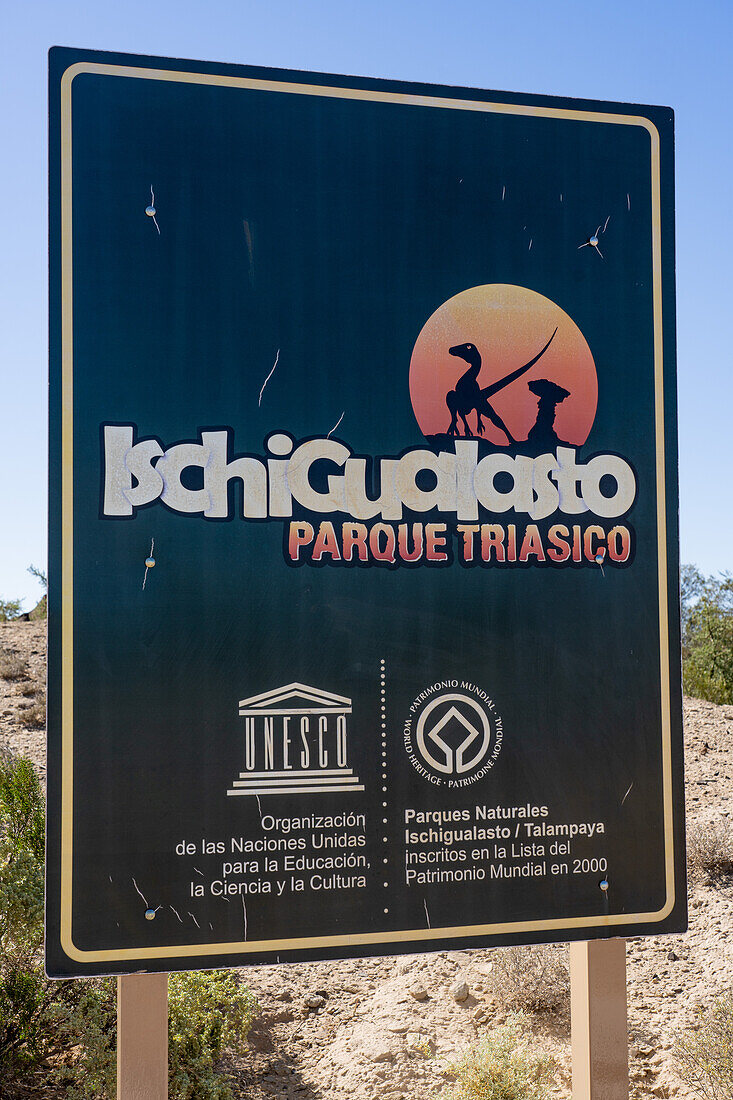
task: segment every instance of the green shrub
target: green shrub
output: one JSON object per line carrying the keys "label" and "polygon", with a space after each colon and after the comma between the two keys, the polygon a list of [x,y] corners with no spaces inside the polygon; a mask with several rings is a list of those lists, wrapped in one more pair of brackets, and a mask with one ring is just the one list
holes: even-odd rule
{"label": "green shrub", "polygon": [[555,1064],[551,1058],[530,1054],[526,1041],[527,1019],[520,1014],[514,1014],[502,1025],[495,1028],[479,1042],[471,1047],[460,1060],[448,1068],[458,1081],[450,1093],[451,1100],[545,1100],[549,1095],[549,1089],[554,1076]]}
{"label": "green shrub", "polygon": [[705,577],[693,566],[684,566],[681,575],[683,689],[687,694],[720,704],[733,702],[733,577],[728,575]]}
{"label": "green shrub", "polygon": [[54,1065],[52,1079],[57,1088],[62,1088],[65,1100],[114,1100],[116,1093],[116,980],[112,978],[79,980],[60,984],[74,987],[76,997],[61,1001],[51,1013],[53,1027],[67,1056],[62,1063]]}
{"label": "green shrub", "polygon": [[169,1093],[178,1100],[228,1100],[232,1095],[227,1079],[213,1071],[225,1050],[246,1039],[257,1008],[254,996],[239,984],[234,975],[225,971],[204,973],[182,972],[169,976]]}
{"label": "green shrub", "polygon": [[21,758],[0,759],[0,947],[3,959],[12,955],[14,946],[19,945],[25,950],[40,945],[43,933],[44,811],[43,795],[38,778],[30,761]]}
{"label": "green shrub", "polygon": [[3,1068],[3,1087],[9,1096],[14,1083],[30,1080],[56,1047],[48,1012],[61,993],[44,976],[38,960],[43,934],[44,811],[42,790],[30,761],[14,758],[0,758],[0,1064]]}
{"label": "green shrub", "polygon": [[22,614],[22,600],[6,600],[0,599],[0,622],[8,622],[16,619]]}
{"label": "green shrub", "polygon": [[[116,983],[114,979],[82,979],[74,981],[48,981],[43,972],[40,955],[43,935],[44,802],[39,780],[29,760],[0,757],[0,1065],[2,1069],[0,1097],[22,1097],[61,1091],[67,1100],[114,1100],[116,1093]],[[257,1007],[252,994],[240,985],[232,972],[177,973],[169,977],[169,1094],[172,1100],[228,1100],[232,1093],[226,1077],[214,1068],[226,1049],[245,1039]]]}
{"label": "green shrub", "polygon": [[[169,976],[169,1095],[172,1100],[230,1100],[232,1094],[228,1079],[215,1068],[224,1051],[245,1039],[257,1007],[252,994],[241,987],[230,972],[177,972]],[[67,1048],[75,1046],[73,1061],[57,1068],[54,1075],[58,1085],[63,1087],[66,1100],[114,1100],[116,1084],[116,983],[113,978],[74,983],[83,988],[75,1004],[59,1004],[51,1014]]]}
{"label": "green shrub", "polygon": [[729,991],[699,1016],[699,1031],[679,1039],[673,1050],[679,1077],[701,1100],[733,1100],[733,992]]}
{"label": "green shrub", "polygon": [[16,951],[0,961],[0,1065],[2,1069],[2,1081],[0,1085],[0,1095],[7,1095],[1,1089],[11,1090],[14,1084],[31,1083],[36,1072],[53,1052],[55,1044],[47,1013],[55,994],[31,955],[25,958]]}

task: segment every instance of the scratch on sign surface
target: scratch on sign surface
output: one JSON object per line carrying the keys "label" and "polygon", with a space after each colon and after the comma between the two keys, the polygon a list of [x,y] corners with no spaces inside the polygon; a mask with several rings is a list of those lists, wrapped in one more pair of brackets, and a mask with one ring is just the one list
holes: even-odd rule
{"label": "scratch on sign surface", "polygon": [[634,785],[634,784],[633,780],[623,797],[621,801],[621,807],[625,803],[626,799],[631,791]]}
{"label": "scratch on sign surface", "polygon": [[261,407],[261,401],[264,390],[266,386],[277,366],[279,361],[280,349],[278,348],[273,366],[264,381],[258,399],[258,407]]}
{"label": "scratch on sign surface", "polygon": [[244,924],[244,941],[247,942],[248,932],[248,924],[247,911],[244,896],[244,894],[241,895],[242,901]]}
{"label": "scratch on sign surface", "polygon": [[243,222],[244,231],[248,254],[249,264],[249,278],[251,284],[254,280],[254,266],[253,243],[252,235],[248,219],[244,219]]}
{"label": "scratch on sign surface", "polygon": [[333,433],[339,426],[343,420],[345,415],[345,410],[344,410],[336,423],[328,433],[326,438],[330,438]]}
{"label": "scratch on sign surface", "polygon": [[180,923],[183,923],[180,915],[176,909],[172,906],[168,907],[173,911]]}
{"label": "scratch on sign surface", "polygon": [[200,926],[194,915],[189,911],[188,910],[188,915],[189,915],[196,925],[196,927],[200,929]]}
{"label": "scratch on sign surface", "polygon": [[146,908],[149,908],[148,903],[146,899],[139,888],[134,877],[132,877],[132,881],[135,888],[137,892],[145,904]]}
{"label": "scratch on sign surface", "polygon": [[423,901],[426,917],[427,923],[427,927],[431,929],[431,924],[426,899],[423,899]]}

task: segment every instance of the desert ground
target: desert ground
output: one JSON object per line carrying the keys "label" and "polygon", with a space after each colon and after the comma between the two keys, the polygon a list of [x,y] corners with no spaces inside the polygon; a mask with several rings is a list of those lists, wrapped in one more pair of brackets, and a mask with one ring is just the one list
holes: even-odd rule
{"label": "desert ground", "polygon": [[[245,1048],[228,1058],[237,1098],[298,1097],[302,1100],[372,1100],[422,1100],[439,1094],[451,1081],[449,1066],[465,1049],[507,1016],[506,980],[498,981],[503,948],[309,964],[251,967],[240,973],[262,1006]],[[671,1050],[678,1034],[700,1026],[701,1011],[733,983],[733,879],[722,874],[713,880],[698,872],[690,883],[690,927],[686,935],[629,939],[627,947],[631,1096],[686,1097],[690,1095],[676,1076]],[[733,825],[733,787],[730,752],[733,708],[687,698],[684,705],[688,834],[695,845],[699,837]],[[0,749],[29,757],[45,780],[45,732],[28,726],[28,714],[34,704],[31,689],[42,690],[45,680],[45,621],[0,623],[0,647],[27,665],[28,679],[0,682]],[[529,1016],[533,1047],[556,1058],[555,1096],[570,1096],[570,1026],[567,999],[560,980],[557,1005]],[[568,954],[566,946],[553,947],[550,961],[560,975]]]}

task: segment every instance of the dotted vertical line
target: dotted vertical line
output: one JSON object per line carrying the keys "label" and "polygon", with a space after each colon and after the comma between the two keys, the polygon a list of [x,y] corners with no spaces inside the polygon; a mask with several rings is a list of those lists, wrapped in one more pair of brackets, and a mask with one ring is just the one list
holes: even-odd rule
{"label": "dotted vertical line", "polygon": [[[387,764],[386,707],[386,664],[383,657],[380,661],[380,722],[381,800],[380,798],[383,813],[382,820],[383,827],[388,824],[388,818],[386,813],[388,802]],[[384,873],[383,888],[389,888],[387,865],[389,861],[387,855],[383,856]],[[383,835],[383,843],[388,844],[388,837]],[[384,914],[389,913],[389,907],[384,907]]]}

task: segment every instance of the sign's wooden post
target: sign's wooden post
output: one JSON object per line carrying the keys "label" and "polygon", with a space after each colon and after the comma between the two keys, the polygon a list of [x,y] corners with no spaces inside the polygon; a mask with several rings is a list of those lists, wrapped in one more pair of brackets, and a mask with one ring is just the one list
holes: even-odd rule
{"label": "sign's wooden post", "polygon": [[118,977],[117,1100],[168,1100],[168,974],[137,974]]}
{"label": "sign's wooden post", "polygon": [[629,1094],[627,1010],[625,939],[614,939],[570,943],[572,1090],[572,1100],[627,1100]]}

